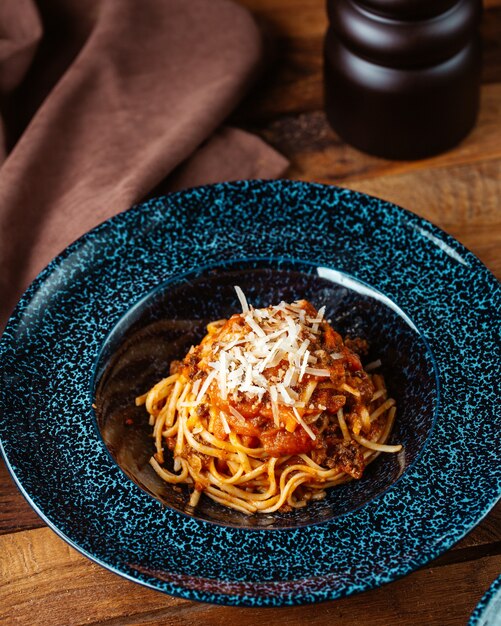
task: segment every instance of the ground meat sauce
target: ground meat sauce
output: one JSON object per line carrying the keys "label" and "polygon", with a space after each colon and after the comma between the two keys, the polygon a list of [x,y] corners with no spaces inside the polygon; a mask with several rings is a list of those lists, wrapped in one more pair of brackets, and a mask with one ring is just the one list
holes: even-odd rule
{"label": "ground meat sauce", "polygon": [[[242,444],[252,448],[263,448],[269,456],[276,457],[309,453],[315,462],[327,468],[338,468],[356,479],[361,477],[364,467],[364,459],[360,445],[354,441],[344,441],[337,415],[340,409],[344,410],[345,420],[356,435],[362,431],[361,411],[367,408],[374,392],[373,383],[362,367],[360,355],[367,353],[367,342],[359,338],[343,338],[323,319],[314,341],[310,337],[309,350],[316,360],[315,368],[329,371],[329,378],[319,378],[307,373],[290,389],[300,397],[311,380],[316,381],[317,385],[302,413],[303,420],[308,420],[310,416],[324,416],[324,427],[319,429],[316,422],[311,427],[315,440],[297,423],[292,409],[286,406],[280,406],[281,425],[277,427],[273,412],[270,395],[267,391],[259,398],[249,398],[246,394],[237,392],[230,398],[222,399],[217,384],[209,388],[211,404],[226,415],[227,425],[241,437]],[[185,376],[194,382],[206,370],[208,361],[217,357],[215,346],[217,337],[241,331],[245,323],[241,315],[235,315],[223,322],[217,332],[213,334],[211,348],[215,354],[208,355],[207,337],[199,346],[190,350],[183,363],[173,362],[171,371],[182,371]],[[274,380],[288,368],[288,362],[282,361],[272,367],[263,370],[263,376],[269,381]],[[223,441],[229,438],[222,420],[216,415],[214,419],[214,434]],[[304,300],[297,302],[311,319],[317,317],[318,313],[311,303]],[[237,410],[237,414],[231,412],[231,407]]]}

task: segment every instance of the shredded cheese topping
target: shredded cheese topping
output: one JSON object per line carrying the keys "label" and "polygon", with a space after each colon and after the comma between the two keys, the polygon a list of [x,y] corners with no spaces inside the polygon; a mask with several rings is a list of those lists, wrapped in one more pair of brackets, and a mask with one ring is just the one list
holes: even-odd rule
{"label": "shredded cheese topping", "polygon": [[[329,370],[308,367],[316,362],[316,358],[307,348],[319,333],[319,323],[323,320],[324,306],[318,313],[318,317],[313,319],[304,314],[304,310],[298,302],[290,304],[282,302],[278,305],[260,309],[250,308],[239,286],[235,288],[242,303],[244,327],[236,323],[233,332],[225,334],[225,341],[221,341],[217,344],[218,360],[209,363],[208,373],[211,380],[216,376],[221,397],[225,398],[238,392],[242,392],[250,396],[262,397],[265,393],[276,387],[284,403],[293,407],[296,400],[290,394],[292,380],[301,380],[305,373],[326,378],[330,375]],[[289,364],[286,368],[282,366],[274,376],[263,376],[268,371],[285,361]]]}
{"label": "shredded cheese topping", "polygon": [[[217,385],[220,397],[225,400],[232,400],[238,403],[239,394],[245,394],[250,400],[270,402],[275,424],[279,426],[279,404],[293,408],[292,414],[313,440],[315,435],[302,419],[300,409],[305,408],[304,400],[294,388],[303,381],[305,375],[318,378],[329,378],[330,370],[315,366],[319,359],[314,350],[318,345],[321,324],[324,319],[325,307],[323,307],[312,318],[300,300],[291,304],[283,302],[275,306],[259,309],[250,306],[242,290],[237,285],[235,289],[242,307],[242,314],[231,317],[229,329],[212,347],[211,358],[206,367],[207,376],[197,395],[196,404],[200,403],[211,385]],[[338,354],[333,354],[334,359],[338,358]]]}

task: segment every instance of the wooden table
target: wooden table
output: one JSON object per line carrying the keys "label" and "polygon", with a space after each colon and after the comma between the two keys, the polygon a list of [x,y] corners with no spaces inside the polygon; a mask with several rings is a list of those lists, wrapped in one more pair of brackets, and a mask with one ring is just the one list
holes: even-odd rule
{"label": "wooden table", "polygon": [[[497,276],[501,276],[501,0],[487,0],[482,27],[485,49],[481,112],[476,129],[461,145],[444,155],[413,163],[395,162],[367,156],[344,144],[328,127],[322,108],[322,40],[326,25],[324,0],[239,0],[255,13],[276,45],[276,62],[236,114],[235,121],[258,133],[290,159],[289,178],[339,184],[393,201],[436,223],[472,250]],[[348,598],[315,606],[278,609],[255,609],[220,607],[169,597],[122,579],[87,560],[49,530],[18,493],[3,464],[0,464],[0,563],[2,583],[0,590],[0,624],[46,625],[95,624],[117,625],[136,624],[221,624],[258,625],[263,623],[300,624],[382,625],[463,624],[486,589],[501,570],[501,505],[494,509],[464,540],[428,566],[389,585]]]}

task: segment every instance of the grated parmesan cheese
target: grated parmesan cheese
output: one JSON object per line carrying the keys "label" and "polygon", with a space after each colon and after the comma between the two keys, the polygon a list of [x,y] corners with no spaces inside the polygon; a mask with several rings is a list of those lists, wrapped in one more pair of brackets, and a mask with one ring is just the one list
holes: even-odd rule
{"label": "grated parmesan cheese", "polygon": [[301,417],[296,407],[293,407],[293,411],[297,421],[303,428],[305,430],[312,440],[316,440],[316,436],[311,429],[304,421]]}
{"label": "grated parmesan cheese", "polygon": [[223,411],[220,411],[220,418],[223,425],[223,429],[227,435],[231,433],[231,430],[229,424],[228,424],[226,416]]}
{"label": "grated parmesan cheese", "polygon": [[238,298],[242,307],[242,310],[244,314],[248,312],[249,310],[249,306],[246,298],[242,290],[239,286],[234,286]]}
{"label": "grated parmesan cheese", "polygon": [[320,377],[330,377],[330,371],[326,369],[325,369],[306,367],[305,369],[305,373],[315,376]]}
{"label": "grated parmesan cheese", "polygon": [[[272,412],[275,424],[279,426],[280,405],[296,408],[293,415],[308,433],[308,427],[297,412],[297,407],[304,407],[304,399],[300,397],[298,386],[305,376],[317,378],[330,378],[329,369],[314,366],[319,360],[311,347],[317,345],[320,326],[324,319],[325,307],[321,308],[315,316],[311,317],[300,300],[291,304],[283,303],[258,310],[250,306],[241,288],[235,285],[235,290],[242,308],[242,314],[233,316],[224,333],[217,336],[205,362],[207,375],[202,385],[194,388],[195,405],[199,404],[211,386],[216,385],[223,400],[233,401],[238,404],[240,394],[245,394],[252,400],[268,402]],[[221,418],[225,432],[227,423],[221,413]]]}

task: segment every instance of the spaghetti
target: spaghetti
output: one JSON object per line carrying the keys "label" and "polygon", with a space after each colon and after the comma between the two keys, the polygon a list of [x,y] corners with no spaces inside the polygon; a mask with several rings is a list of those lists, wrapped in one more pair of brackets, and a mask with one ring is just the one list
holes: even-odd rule
{"label": "spaghetti", "polygon": [[[365,467],[382,452],[398,452],[402,446],[386,444],[396,413],[395,401],[388,396],[383,377],[369,371],[377,368],[381,362],[374,362],[363,369],[359,355],[368,349],[363,339],[343,340],[324,318],[325,306],[317,311],[307,300],[258,309],[249,306],[242,291],[236,287],[243,313],[208,324],[206,335],[198,346],[192,347],[182,362],[172,362],[170,374],[137,399],[136,404],[145,406],[150,418],[156,451],[150,462],[156,473],[168,483],[184,483],[194,486],[189,504],[195,508],[203,492],[217,502],[247,514],[298,508],[325,497],[327,488],[361,477]],[[172,451],[173,465],[167,469],[164,447]]]}

